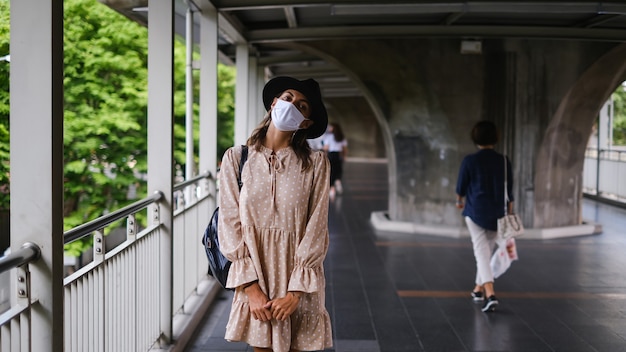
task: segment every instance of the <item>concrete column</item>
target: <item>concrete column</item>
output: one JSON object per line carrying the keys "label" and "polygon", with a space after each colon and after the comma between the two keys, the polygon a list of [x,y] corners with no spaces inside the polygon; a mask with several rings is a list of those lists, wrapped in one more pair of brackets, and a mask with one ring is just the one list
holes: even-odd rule
{"label": "concrete column", "polygon": [[[218,36],[217,13],[215,9],[211,8],[204,8],[199,15],[200,27],[200,74],[199,81],[200,89],[199,100],[200,104],[199,119],[200,136],[199,147],[199,168],[200,172],[209,171],[215,178],[217,174],[217,128],[218,112],[217,108],[218,54]],[[215,182],[209,182],[209,192],[215,195]],[[210,209],[214,209],[216,205],[216,200],[214,196],[210,205]]]}
{"label": "concrete column", "polygon": [[[37,244],[41,249],[42,257],[31,266],[31,297],[39,302],[32,307],[30,337],[31,351],[62,351],[64,334],[63,303],[63,129],[63,2],[51,0],[35,1],[12,0],[11,5],[11,51],[10,110],[11,204],[11,249],[18,250],[26,240]],[[15,302],[16,292],[12,292],[12,301]]]}
{"label": "concrete column", "polygon": [[[160,292],[154,292],[161,296],[160,320],[161,332],[160,343],[165,346],[172,342],[172,258],[173,222],[172,211],[173,171],[173,115],[173,51],[174,29],[174,3],[167,1],[149,0],[148,51],[148,194],[158,191],[164,192],[164,197],[160,203],[159,217],[162,224],[160,229],[161,251],[159,255],[161,265],[160,269],[161,275]],[[154,205],[150,215],[155,214]]]}
{"label": "concrete column", "polygon": [[[584,163],[584,154],[591,131],[600,110],[612,93],[626,78],[626,44],[620,44],[609,50],[586,66],[559,101],[558,107],[546,129],[536,161],[534,218],[534,227],[545,228],[576,225],[582,222],[582,174]],[[581,57],[590,50],[582,45],[578,50],[571,53],[577,53]],[[560,61],[553,65],[563,65]]]}
{"label": "concrete column", "polygon": [[[524,99],[528,90],[526,81],[528,74],[524,75],[518,68],[518,53],[504,50],[500,50],[485,54],[485,82],[483,98],[483,118],[494,122],[500,131],[500,140],[495,150],[508,156],[512,163],[514,179],[513,187],[514,205],[514,211],[521,215],[526,225],[532,224],[532,183],[534,172],[533,168],[527,166],[534,161],[527,155],[532,155],[539,142],[531,142],[539,136],[533,135],[528,136],[523,127],[532,124],[533,114],[518,114],[519,101]],[[519,79],[525,80],[520,86]]]}
{"label": "concrete column", "polygon": [[246,141],[263,117],[263,115],[260,111],[259,106],[263,106],[261,92],[258,87],[258,65],[257,67],[258,60],[255,56],[249,57],[248,86],[248,108]]}
{"label": "concrete column", "polygon": [[254,80],[254,84],[256,85],[256,100],[255,107],[254,111],[256,118],[254,122],[254,128],[256,128],[264,116],[265,116],[266,110],[265,110],[262,98],[262,93],[265,83],[266,83],[264,66],[259,66],[257,59],[257,65],[256,76]]}
{"label": "concrete column", "polygon": [[245,144],[248,136],[248,117],[249,95],[249,49],[247,44],[243,43],[238,45],[236,49],[236,76],[235,99],[235,122],[234,145]]}
{"label": "concrete column", "polygon": [[486,119],[496,122],[502,133],[501,143],[496,147],[512,159],[515,173],[514,191],[516,211],[522,216],[526,226],[539,228],[576,225],[580,223],[582,167],[586,142],[600,107],[624,78],[625,44],[591,42],[509,39],[484,40],[482,54],[466,55],[459,51],[459,39],[405,39],[386,40],[365,39],[349,41],[332,40],[306,43],[327,60],[331,58],[360,88],[380,126],[389,163],[389,216],[392,220],[442,226],[465,227],[459,211],[454,207],[454,195],[460,162],[464,156],[477,151],[468,135],[475,121]]}

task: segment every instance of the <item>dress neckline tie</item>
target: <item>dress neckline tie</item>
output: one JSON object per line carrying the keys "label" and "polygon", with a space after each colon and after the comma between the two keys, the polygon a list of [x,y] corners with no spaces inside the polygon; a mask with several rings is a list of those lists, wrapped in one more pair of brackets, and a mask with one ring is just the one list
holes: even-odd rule
{"label": "dress neckline tie", "polygon": [[269,167],[271,182],[271,208],[276,210],[275,200],[276,198],[276,185],[277,173],[281,173],[285,170],[283,160],[274,153],[271,153],[268,158]]}

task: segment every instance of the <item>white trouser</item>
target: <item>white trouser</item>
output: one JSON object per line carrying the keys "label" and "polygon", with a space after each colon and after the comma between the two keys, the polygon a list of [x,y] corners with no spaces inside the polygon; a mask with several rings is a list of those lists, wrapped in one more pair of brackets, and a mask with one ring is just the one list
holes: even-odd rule
{"label": "white trouser", "polygon": [[497,231],[486,230],[473,222],[469,217],[464,217],[471,236],[476,264],[477,270],[475,283],[481,286],[486,283],[494,281],[494,276],[490,264],[490,260],[496,246]]}

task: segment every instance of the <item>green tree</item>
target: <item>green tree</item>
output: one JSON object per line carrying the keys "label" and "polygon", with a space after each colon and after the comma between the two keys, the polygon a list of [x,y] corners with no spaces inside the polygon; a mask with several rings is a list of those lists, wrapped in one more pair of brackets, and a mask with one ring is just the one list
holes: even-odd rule
{"label": "green tree", "polygon": [[[0,211],[9,209],[10,204],[9,195],[9,148],[10,144],[9,133],[9,97],[9,62],[5,61],[0,61]],[[9,54],[9,35],[10,25],[9,17],[10,13],[8,0],[0,0],[0,58]]]}
{"label": "green tree", "polygon": [[[146,184],[142,177],[147,167],[146,153],[147,145],[146,126],[147,116],[147,29],[133,22],[94,0],[65,0],[64,5],[64,70],[65,118],[64,122],[65,204],[64,213],[66,230],[133,202],[126,196],[130,186],[136,186],[138,198],[146,195]],[[183,41],[176,41],[174,53],[174,137],[174,156],[176,164],[183,169],[185,161],[185,47]],[[218,65],[218,150],[219,156],[232,144],[233,120],[234,68]],[[0,181],[0,186],[8,184],[9,170],[8,156],[9,94],[8,65],[0,65]],[[0,55],[9,50],[9,0],[0,0]],[[194,103],[195,119],[195,145],[198,146],[198,101]],[[8,193],[5,201],[0,193],[0,209],[4,206],[8,208]],[[194,72],[196,89],[194,96],[198,97],[198,72]],[[80,253],[80,248],[73,248],[74,254]]]}
{"label": "green tree", "polygon": [[217,159],[220,160],[227,148],[233,146],[234,134],[234,111],[235,107],[234,103],[236,70],[232,67],[224,65],[218,65],[218,123],[217,127],[218,135]]}
{"label": "green tree", "polygon": [[613,145],[620,146],[626,146],[626,88],[621,84],[612,95],[614,103],[614,110],[613,133]]}
{"label": "green tree", "polygon": [[100,216],[106,211],[118,208],[129,202],[126,195],[130,184],[135,184],[139,195],[145,194],[145,183],[138,176],[146,171],[147,164],[146,156],[147,56],[147,29],[126,19],[95,0],[66,0],[64,12],[64,79],[65,113],[64,122],[65,204],[64,213],[66,230]]}

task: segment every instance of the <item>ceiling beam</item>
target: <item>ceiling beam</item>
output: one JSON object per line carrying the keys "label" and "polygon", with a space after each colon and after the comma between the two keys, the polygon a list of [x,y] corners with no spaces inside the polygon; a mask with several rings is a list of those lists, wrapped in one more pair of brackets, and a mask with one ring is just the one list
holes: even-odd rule
{"label": "ceiling beam", "polygon": [[595,13],[604,14],[611,13],[626,14],[626,3],[615,1],[611,2],[591,1],[458,1],[422,1],[418,3],[403,0],[386,2],[381,5],[381,1],[371,0],[362,0],[355,4],[354,0],[335,0],[331,2],[326,0],[211,0],[214,6],[221,11],[232,11],[282,8],[286,6],[300,7],[330,5],[333,9],[333,15],[368,15],[424,13],[471,12],[512,13],[516,12],[535,13]]}
{"label": "ceiling beam", "polygon": [[363,96],[362,92],[356,87],[352,88],[340,89],[326,88],[326,86],[322,86],[321,89],[323,98],[327,98],[350,97],[354,97]]}
{"label": "ceiling beam", "polygon": [[271,65],[284,63],[295,62],[307,62],[321,60],[317,57],[309,54],[294,53],[285,55],[278,54],[262,57],[258,59],[258,65]]}
{"label": "ceiling beam", "polygon": [[285,16],[288,24],[289,29],[290,28],[294,28],[298,27],[298,22],[296,16],[295,11],[293,6],[285,6],[284,9]]}
{"label": "ceiling beam", "polygon": [[244,35],[244,27],[237,21],[233,18],[227,15],[222,13],[218,13],[218,26],[220,33],[224,40],[225,40],[231,44],[239,44],[246,43],[247,41]]}
{"label": "ceiling beam", "polygon": [[611,3],[603,2],[567,2],[559,1],[537,2],[502,1],[492,2],[431,2],[418,3],[354,4],[331,4],[331,13],[338,16],[345,15],[395,15],[418,14],[457,13],[557,13],[571,13],[626,14],[626,4],[615,2]]}
{"label": "ceiling beam", "polygon": [[287,74],[300,77],[309,77],[319,79],[335,78],[344,76],[343,72],[327,64],[323,65],[318,65],[295,64],[291,65],[271,65],[271,71],[278,75],[283,75]]}
{"label": "ceiling beam", "polygon": [[626,41],[626,30],[586,28],[538,27],[510,26],[430,26],[401,25],[397,26],[367,26],[302,28],[254,30],[247,33],[247,39],[252,43],[274,43],[281,42],[338,39],[361,38],[408,37],[423,37],[427,38],[436,37],[479,38],[501,38],[505,37],[514,38],[555,39],[591,40],[602,41],[616,41],[621,42]]}
{"label": "ceiling beam", "polygon": [[603,23],[605,23],[614,19],[621,16],[622,15],[595,15],[590,18],[575,25],[574,27],[589,28],[595,27]]}
{"label": "ceiling beam", "polygon": [[445,19],[442,24],[445,25],[451,25],[464,15],[466,13],[450,13]]}

